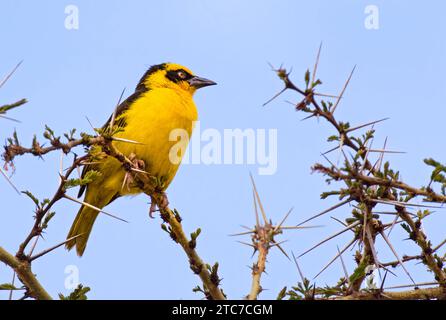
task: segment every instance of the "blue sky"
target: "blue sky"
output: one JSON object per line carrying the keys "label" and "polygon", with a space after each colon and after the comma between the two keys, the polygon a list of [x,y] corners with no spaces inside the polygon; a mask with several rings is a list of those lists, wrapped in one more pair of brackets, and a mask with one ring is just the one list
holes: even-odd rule
{"label": "blue sky", "polygon": [[[30,102],[9,115],[21,120],[20,124],[1,119],[0,133],[3,140],[16,128],[23,143],[29,144],[34,133],[41,137],[45,123],[60,134],[74,127],[81,131],[92,132],[85,116],[98,128],[108,118],[123,88],[129,94],[149,65],[170,61],[186,65],[199,75],[215,80],[219,85],[201,90],[195,96],[202,128],[229,129],[233,128],[278,129],[278,170],[274,175],[258,176],[256,165],[184,165],[167,191],[171,203],[183,216],[185,229],[190,233],[200,226],[203,231],[198,240],[198,251],[208,263],[220,262],[223,289],[232,298],[241,298],[249,292],[250,283],[251,250],[227,235],[241,230],[240,225],[254,225],[249,171],[253,173],[267,212],[274,221],[279,221],[291,206],[295,209],[288,222],[294,224],[333,204],[336,199],[321,201],[318,195],[327,188],[322,177],[311,173],[310,168],[330,146],[325,140],[333,131],[324,121],[299,121],[303,117],[283,100],[297,101],[295,94],[286,94],[264,108],[261,104],[282,88],[281,84],[266,62],[292,67],[294,80],[301,85],[305,70],[312,66],[320,41],[323,45],[318,77],[323,81],[322,91],[329,93],[339,93],[352,67],[358,67],[336,115],[356,125],[388,116],[390,120],[378,126],[377,141],[383,142],[387,135],[390,149],[403,150],[408,154],[388,156],[392,164],[400,168],[403,179],[415,185],[422,185],[430,172],[421,162],[427,155],[445,161],[446,154],[444,142],[446,47],[443,34],[445,3],[438,1],[369,1],[145,1],[129,1],[1,1],[0,6],[0,33],[2,41],[0,75],[9,72],[18,61],[25,60],[20,68],[0,92],[0,105],[26,97]],[[139,299],[202,298],[191,291],[200,281],[190,270],[185,255],[159,227],[161,219],[149,220],[147,212],[147,198],[138,196],[117,200],[107,209],[130,221],[128,225],[101,215],[97,221],[85,254],[82,258],[61,249],[34,263],[33,267],[42,283],[52,295],[70,292],[64,286],[67,266],[77,266],[81,283],[93,287],[89,297],[98,299],[117,298]],[[0,245],[14,253],[32,225],[33,204],[23,196],[19,196],[1,179]],[[51,196],[57,185],[58,153],[41,160],[29,157],[17,158],[13,181],[22,190],[28,189],[41,198]],[[283,286],[295,284],[299,278],[294,265],[274,249],[269,259],[262,298],[274,298]],[[289,232],[283,235],[285,250],[301,253],[322,237],[340,228],[329,216],[314,221],[324,228]],[[36,250],[40,251],[64,239],[78,209],[77,205],[63,201],[55,207],[57,214]],[[310,278],[336,253],[336,245],[343,246],[349,239],[346,234],[301,259],[302,271]],[[440,210],[423,224],[434,244],[444,239],[444,210]],[[67,30],[64,25],[66,6],[71,4],[79,7],[79,30]],[[364,25],[366,5],[378,6],[380,17],[378,30],[367,30]],[[318,284],[333,283],[342,275],[341,263],[336,263],[317,280]],[[398,230],[391,237],[403,253],[418,253],[412,243],[400,241],[406,236]],[[416,281],[429,281],[430,277],[421,266],[409,265]],[[1,264],[0,283],[8,282],[13,273]],[[409,282],[398,269],[398,278],[389,278],[389,284],[404,284]],[[379,254],[383,261],[394,259],[388,249],[381,245]],[[345,219],[351,210],[344,208],[332,214]],[[351,261],[350,251],[343,260]]]}

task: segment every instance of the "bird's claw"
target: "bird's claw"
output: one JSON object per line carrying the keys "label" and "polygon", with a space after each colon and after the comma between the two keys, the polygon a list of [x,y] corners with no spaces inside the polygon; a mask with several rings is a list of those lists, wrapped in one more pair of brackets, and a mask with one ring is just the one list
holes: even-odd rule
{"label": "bird's claw", "polygon": [[157,207],[155,203],[156,202],[152,202],[154,201],[152,200],[149,211],[149,217],[152,219],[154,219],[154,215],[153,217],[154,212],[158,211],[157,210]]}
{"label": "bird's claw", "polygon": [[169,202],[167,196],[165,192],[162,192],[160,195],[158,206],[157,204],[153,197],[152,198],[152,199],[149,211],[149,217],[153,219],[154,218],[153,214],[157,211],[159,211],[160,210],[156,208],[165,208],[168,206]]}

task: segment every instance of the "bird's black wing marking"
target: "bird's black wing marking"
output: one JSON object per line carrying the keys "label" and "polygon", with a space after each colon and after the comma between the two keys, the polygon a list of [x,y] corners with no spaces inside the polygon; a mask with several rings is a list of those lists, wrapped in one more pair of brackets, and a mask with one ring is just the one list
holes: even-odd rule
{"label": "bird's black wing marking", "polygon": [[[126,123],[125,118],[121,117],[120,119],[120,116],[129,109],[132,103],[134,102],[141,96],[146,92],[149,90],[142,88],[138,90],[137,90],[119,105],[114,112],[116,112],[115,117],[116,120],[115,125],[117,125],[120,127],[125,127]],[[103,129],[110,125],[111,119],[112,121],[113,114],[112,114],[102,128]]]}
{"label": "bird's black wing marking", "polygon": [[[140,87],[136,91],[120,104],[116,109],[115,120],[116,118],[115,124],[119,127],[124,128],[126,125],[125,117],[121,116],[130,108],[131,104],[149,90],[144,87]],[[96,165],[85,165],[82,171],[81,178],[84,178],[86,172],[96,169]],[[78,197],[81,197],[85,190],[87,186],[85,185],[81,185],[79,190]],[[114,114],[112,114],[102,128],[103,129],[109,126],[112,118]]]}

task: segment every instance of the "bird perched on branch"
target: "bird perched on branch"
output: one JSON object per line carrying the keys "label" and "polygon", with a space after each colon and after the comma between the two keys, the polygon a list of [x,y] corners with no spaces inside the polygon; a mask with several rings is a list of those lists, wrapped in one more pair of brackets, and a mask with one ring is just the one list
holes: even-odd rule
{"label": "bird perched on branch", "polygon": [[[151,66],[143,76],[137,86],[135,92],[118,106],[103,128],[114,127],[113,138],[116,138],[112,143],[119,151],[129,158],[139,159],[145,166],[141,169],[149,173],[159,182],[160,191],[164,191],[171,182],[175,175],[182,158],[185,148],[180,148],[174,152],[177,159],[172,159],[172,149],[178,142],[172,139],[171,134],[174,130],[181,130],[190,136],[192,132],[194,123],[198,118],[196,106],[193,101],[193,95],[197,89],[217,84],[210,80],[196,76],[187,68],[177,64],[168,63]],[[129,177],[128,172],[123,168],[122,163],[113,157],[108,156],[84,167],[82,175],[84,177],[90,172],[96,172],[94,179],[86,185],[80,186],[79,197],[86,191],[84,202],[77,215],[66,239],[74,238],[66,243],[67,250],[76,246],[77,255],[82,256],[94,223],[99,211],[87,205],[101,209],[119,197],[143,192],[128,181]],[[188,138],[183,141],[183,147],[187,146]],[[90,150],[91,155],[95,150]]]}

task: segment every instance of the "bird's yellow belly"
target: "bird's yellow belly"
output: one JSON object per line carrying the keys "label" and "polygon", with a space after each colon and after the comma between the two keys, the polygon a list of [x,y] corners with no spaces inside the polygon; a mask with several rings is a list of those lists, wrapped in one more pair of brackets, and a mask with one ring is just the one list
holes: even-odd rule
{"label": "bird's yellow belly", "polygon": [[[152,99],[140,98],[125,114],[126,123],[125,130],[115,135],[117,137],[132,140],[141,144],[130,143],[117,141],[113,142],[118,149],[124,154],[129,157],[133,155],[138,159],[144,161],[145,166],[144,170],[148,172],[153,176],[157,177],[161,184],[161,189],[165,190],[173,179],[178,169],[180,162],[192,133],[194,122],[197,118],[195,106],[192,101],[189,105],[175,96],[171,97],[167,100],[171,103],[157,103]],[[122,194],[140,193],[140,190],[133,188],[128,188],[124,186],[120,192]],[[125,173],[120,166],[116,175],[116,179],[121,179],[121,186],[124,179]],[[183,136],[180,143],[178,136]],[[115,186],[117,181],[114,182],[109,182]],[[178,100],[178,104],[174,105],[176,100]]]}

